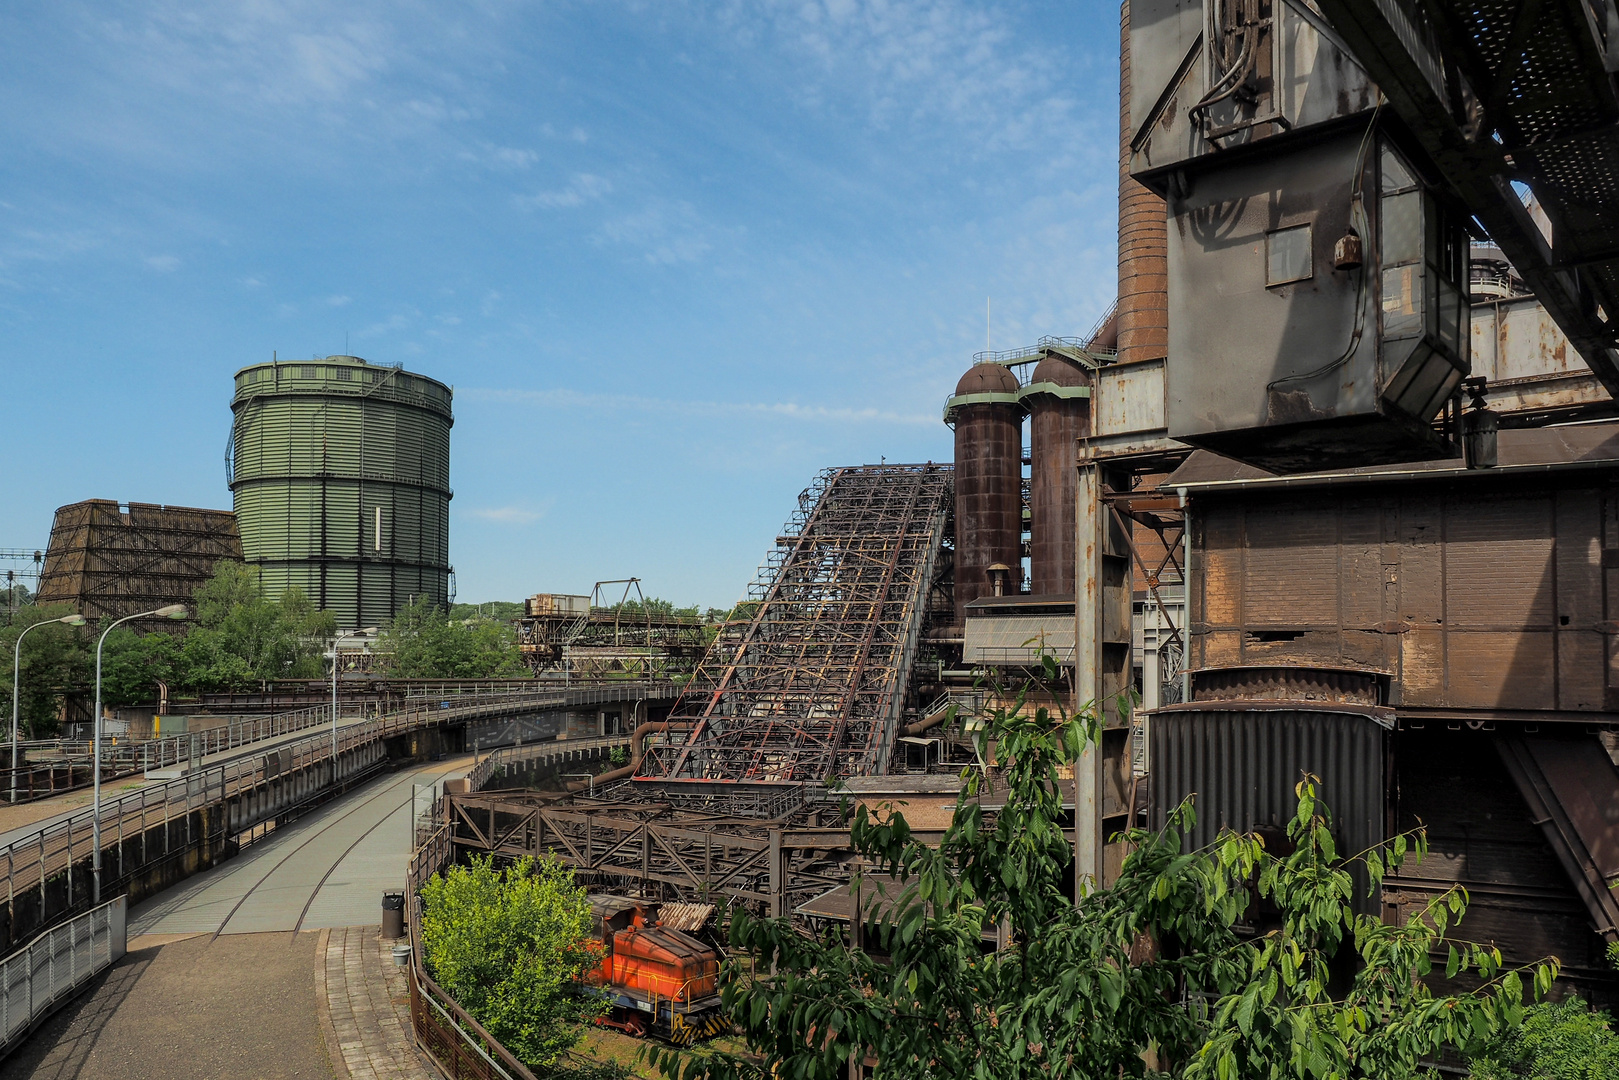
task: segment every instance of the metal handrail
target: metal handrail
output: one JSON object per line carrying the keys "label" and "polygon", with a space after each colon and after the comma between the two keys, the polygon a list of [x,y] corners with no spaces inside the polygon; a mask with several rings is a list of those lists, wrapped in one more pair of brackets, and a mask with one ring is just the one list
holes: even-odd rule
{"label": "metal handrail", "polygon": [[[248,754],[101,803],[101,829],[122,853],[126,827],[135,835],[197,809],[253,789],[286,771],[305,767],[333,756],[333,738],[324,732],[265,750],[288,756],[269,769],[265,754]],[[431,706],[422,703],[376,719],[340,726],[335,746],[338,756],[376,740],[418,728],[478,718],[485,713],[537,705],[578,704],[621,699],[644,690],[638,685],[582,690],[555,690],[532,694],[493,693]],[[0,859],[4,859],[5,887],[9,896],[37,887],[42,889],[53,874],[66,870],[66,911],[78,907],[89,891],[82,880],[75,880],[75,863],[89,848],[95,810],[86,808],[25,835],[0,849]],[[118,882],[126,875],[121,871],[111,879]]]}
{"label": "metal handrail", "polygon": [[[90,981],[125,955],[127,947],[126,897],[120,896],[40,934],[0,962],[0,1058],[10,1051],[43,1019],[76,994]],[[24,1002],[14,1003],[13,998],[20,990]],[[59,969],[65,960],[65,971]]]}

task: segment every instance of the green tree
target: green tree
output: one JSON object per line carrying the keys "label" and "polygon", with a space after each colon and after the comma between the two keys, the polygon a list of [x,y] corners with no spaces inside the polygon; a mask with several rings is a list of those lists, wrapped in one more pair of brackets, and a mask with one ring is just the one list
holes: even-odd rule
{"label": "green tree", "polygon": [[319,678],[326,668],[321,655],[335,632],[335,616],[317,609],[300,590],[291,589],[275,600],[264,595],[258,568],[231,561],[220,561],[212,579],[199,588],[194,596],[196,622],[185,638],[178,662],[183,686],[194,691],[245,689],[260,681],[279,678]]}
{"label": "green tree", "polygon": [[1541,1003],[1528,1008],[1523,1027],[1503,1032],[1469,1063],[1473,1080],[1611,1080],[1619,1075],[1619,1034],[1614,1031],[1612,1017],[1605,1012],[1592,1010],[1580,998],[1572,997],[1558,1003]]}
{"label": "green tree", "polygon": [[[1073,902],[1064,892],[1073,864],[1063,829],[1060,770],[1098,737],[1094,711],[1073,718],[1018,696],[1011,706],[990,711],[973,735],[982,758],[1000,766],[1005,802],[991,821],[982,808],[988,782],[971,773],[940,846],[915,841],[901,811],[854,814],[850,844],[871,869],[868,875],[869,920],[866,949],[849,949],[838,936],[809,937],[785,921],[732,913],[731,938],[753,966],[727,965],[723,1001],[763,1065],[727,1053],[649,1055],[667,1076],[773,1076],[801,1079],[842,1077],[852,1055],[875,1057],[884,1078],[1180,1077],[1186,1080],[1410,1080],[1424,1057],[1447,1045],[1467,1053],[1520,1022],[1525,987],[1492,949],[1444,940],[1466,903],[1456,890],[1398,926],[1354,913],[1352,868],[1358,863],[1375,884],[1384,869],[1423,849],[1420,833],[1344,858],[1333,847],[1329,815],[1309,778],[1300,784],[1288,855],[1269,852],[1258,837],[1225,833],[1210,849],[1183,853],[1183,832],[1195,821],[1189,801],[1161,832],[1132,830],[1119,881]],[[1482,983],[1474,993],[1437,999],[1423,985],[1433,950],[1450,947],[1449,975],[1470,972]],[[1550,963],[1531,972],[1532,991],[1542,993],[1556,974]],[[986,937],[1009,936],[1009,947],[986,953]]]}
{"label": "green tree", "polygon": [[[57,732],[63,695],[88,687],[92,677],[94,640],[90,628],[55,625],[32,630],[23,640],[21,653],[20,726],[23,738],[40,738]],[[28,627],[74,613],[72,606],[64,604],[18,608],[12,625],[0,628],[0,669],[0,715],[4,722],[4,738],[9,739],[13,683],[13,670],[18,636]]]}
{"label": "green tree", "polygon": [[185,684],[182,638],[162,631],[141,633],[125,625],[110,632],[103,647],[102,679],[103,701],[110,708],[150,702],[156,695],[156,683],[161,680],[177,691]]}
{"label": "green tree", "polygon": [[453,621],[479,618],[510,622],[524,615],[526,606],[521,602],[491,601],[478,604],[456,603],[450,607],[449,618]]}
{"label": "green tree", "polygon": [[584,987],[583,980],[601,961],[601,951],[592,934],[593,916],[584,889],[576,887],[572,871],[551,856],[541,862],[525,857],[501,873],[487,856],[431,879],[423,888],[422,937],[425,963],[434,979],[508,1049],[530,1066],[550,1070],[583,1035],[579,1025],[605,1014],[605,999]]}
{"label": "green tree", "polygon": [[522,662],[515,630],[505,622],[487,618],[452,620],[444,608],[421,596],[401,610],[382,634],[378,650],[388,656],[389,672],[402,677],[464,679],[525,676],[529,673]]}

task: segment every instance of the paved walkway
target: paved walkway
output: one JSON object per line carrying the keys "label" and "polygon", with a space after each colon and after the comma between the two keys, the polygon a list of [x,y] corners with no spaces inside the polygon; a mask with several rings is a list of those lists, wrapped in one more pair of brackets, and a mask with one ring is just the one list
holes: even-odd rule
{"label": "paved walkway", "polygon": [[343,1080],[334,1070],[319,1024],[315,972],[319,933],[198,936],[134,949],[85,995],[51,1019],[0,1066],[0,1078],[42,1080]]}
{"label": "paved walkway", "polygon": [[412,1045],[408,986],[405,971],[392,963],[391,950],[394,942],[381,939],[379,926],[335,928],[323,932],[319,951],[324,963],[317,983],[321,1019],[335,1063],[340,1061],[351,1080],[431,1080],[435,1075]]}
{"label": "paved walkway", "polygon": [[267,1080],[356,1080],[433,1077],[409,1038],[408,996],[402,971],[393,967],[378,925],[382,891],[402,888],[412,839],[412,787],[466,771],[473,759],[467,757],[410,768],[380,777],[249,846],[239,855],[139,905],[130,914],[131,952],[86,993],[49,1021],[0,1067],[0,1079],[107,1080],[263,1078]]}
{"label": "paved walkway", "polygon": [[385,774],[243,849],[241,854],[187,880],[136,907],[130,914],[130,935],[204,932],[229,934],[304,930],[365,925],[380,921],[381,892],[401,889],[413,839],[412,804],[414,787],[467,771],[473,760],[468,756]]}

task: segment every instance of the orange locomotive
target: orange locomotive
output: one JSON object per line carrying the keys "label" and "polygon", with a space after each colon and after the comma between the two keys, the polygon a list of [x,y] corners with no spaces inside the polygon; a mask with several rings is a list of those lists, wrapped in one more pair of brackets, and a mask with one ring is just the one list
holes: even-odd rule
{"label": "orange locomotive", "polygon": [[687,933],[700,930],[713,911],[712,905],[658,903],[596,893],[588,898],[596,918],[596,933],[604,948],[603,963],[589,980],[609,998],[612,1009],[601,1022],[636,1035],[653,1034],[682,1046],[716,1033],[725,1026],[719,1010],[717,950]]}

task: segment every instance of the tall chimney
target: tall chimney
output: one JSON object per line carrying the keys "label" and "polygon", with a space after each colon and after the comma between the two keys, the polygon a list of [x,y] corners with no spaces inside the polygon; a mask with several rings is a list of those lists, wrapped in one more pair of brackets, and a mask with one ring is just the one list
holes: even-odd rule
{"label": "tall chimney", "polygon": [[1117,327],[1118,359],[1121,363],[1166,357],[1167,353],[1167,219],[1165,201],[1129,177],[1130,145],[1134,134],[1131,115],[1130,0],[1121,4],[1120,163],[1119,194]]}

